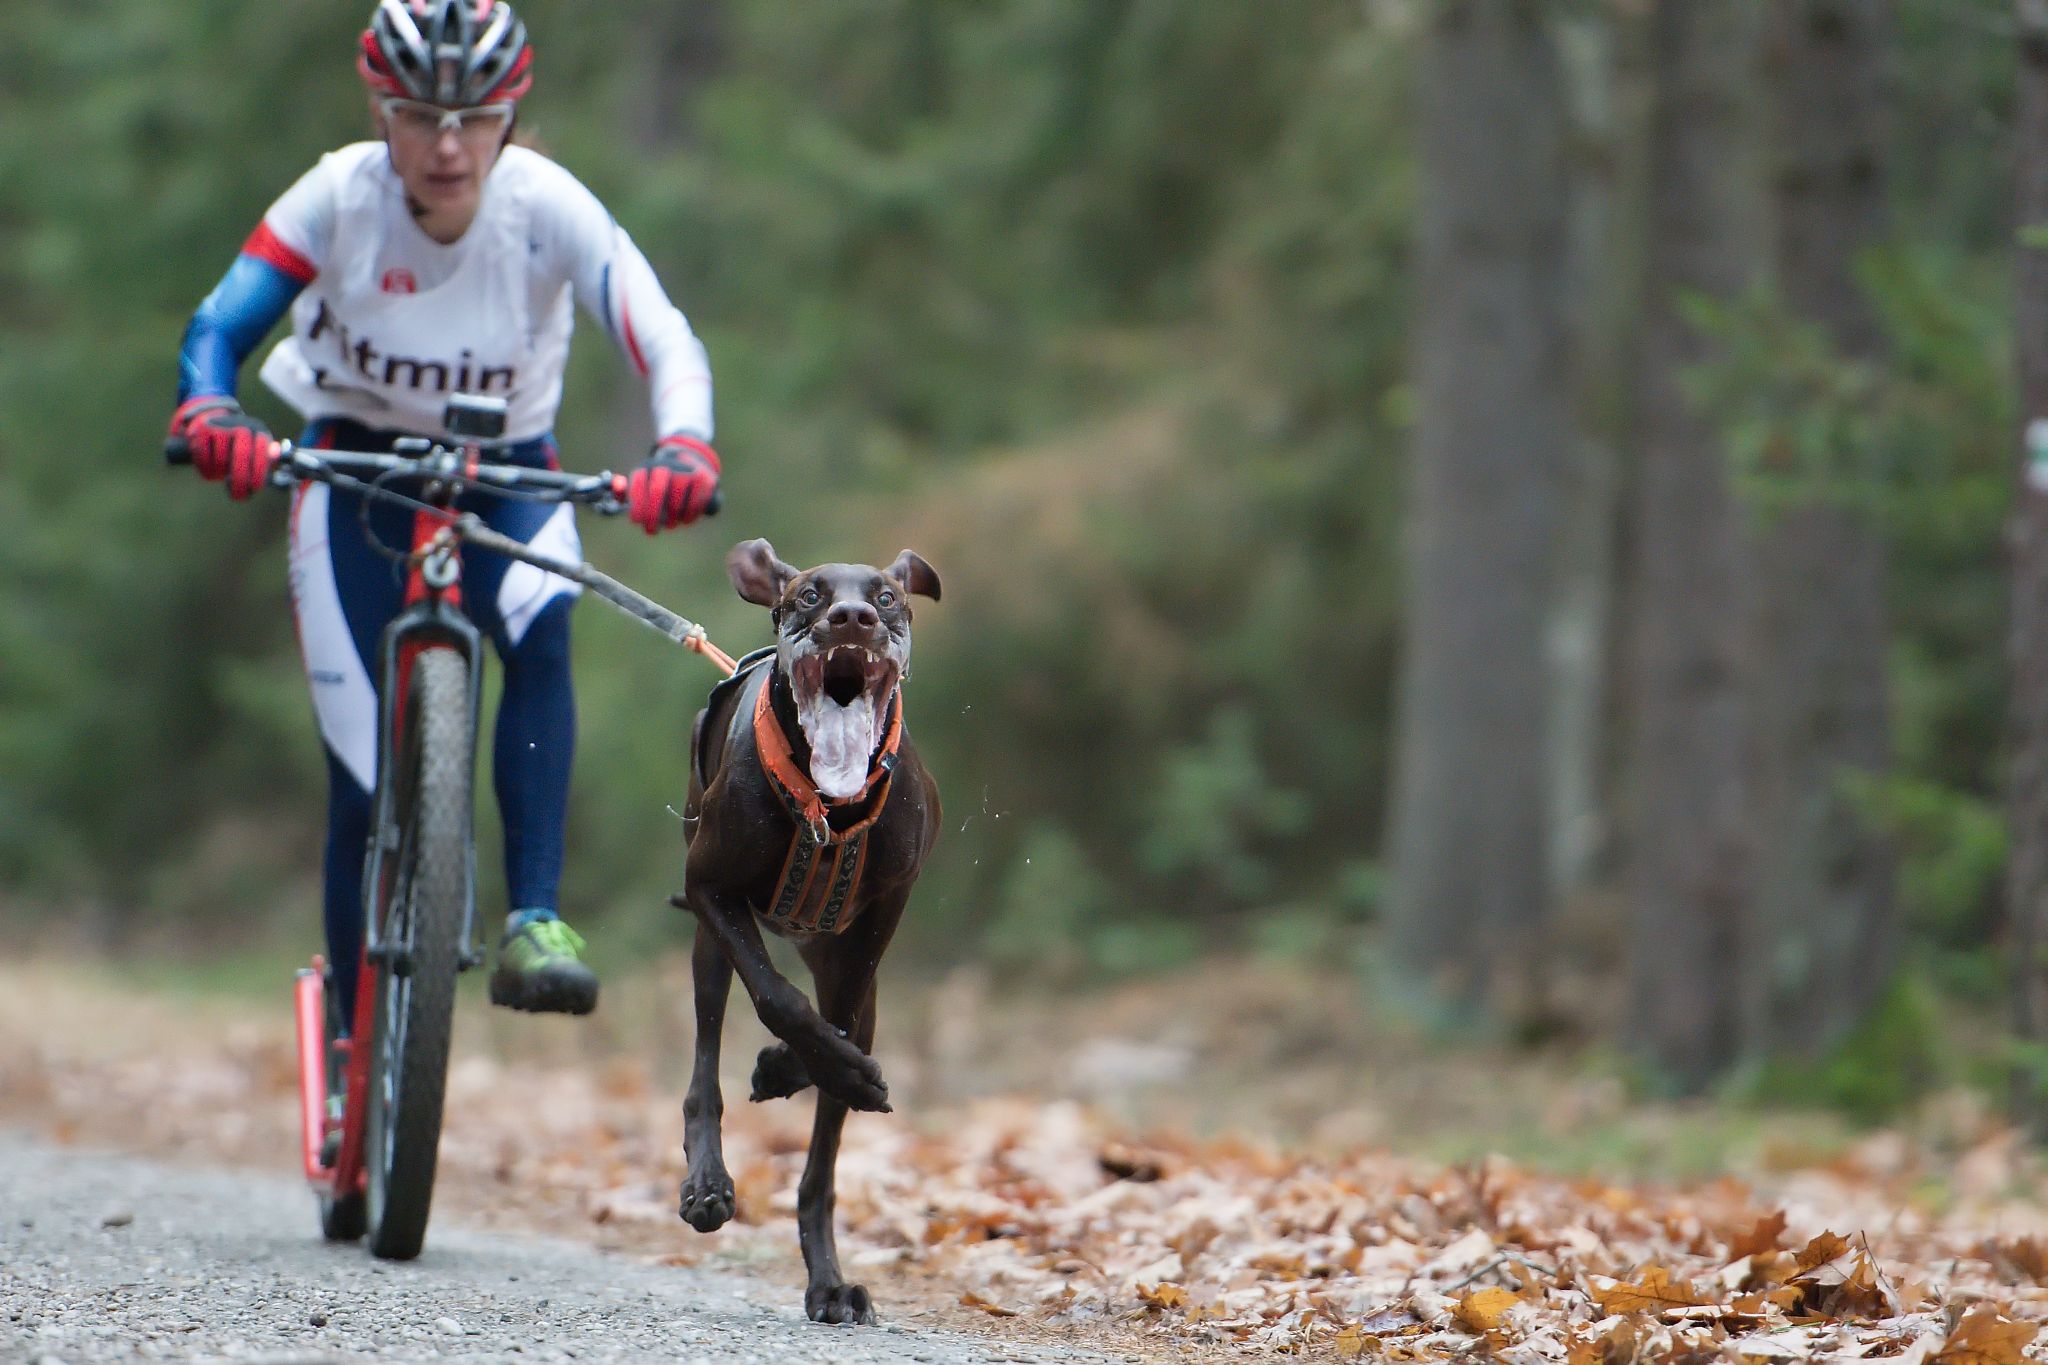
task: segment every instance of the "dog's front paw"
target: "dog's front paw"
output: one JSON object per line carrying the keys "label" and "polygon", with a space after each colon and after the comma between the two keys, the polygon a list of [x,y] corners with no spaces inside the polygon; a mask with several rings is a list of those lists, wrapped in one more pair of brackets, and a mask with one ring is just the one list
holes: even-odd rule
{"label": "dog's front paw", "polygon": [[808,1317],[814,1322],[838,1324],[877,1325],[869,1292],[861,1285],[840,1285],[811,1286],[806,1292],[805,1304]]}
{"label": "dog's front paw", "polygon": [[758,1055],[752,1078],[750,1101],[759,1102],[792,1096],[811,1086],[811,1078],[803,1063],[786,1043],[777,1042],[764,1047]]}
{"label": "dog's front paw", "polygon": [[722,1165],[710,1165],[701,1170],[691,1169],[681,1185],[679,1214],[682,1219],[700,1233],[711,1233],[730,1221],[735,1209],[735,1192],[731,1179]]}
{"label": "dog's front paw", "polygon": [[837,1031],[828,1031],[802,1052],[801,1059],[813,1083],[821,1091],[856,1111],[873,1112],[891,1112],[887,1087],[878,1062]]}

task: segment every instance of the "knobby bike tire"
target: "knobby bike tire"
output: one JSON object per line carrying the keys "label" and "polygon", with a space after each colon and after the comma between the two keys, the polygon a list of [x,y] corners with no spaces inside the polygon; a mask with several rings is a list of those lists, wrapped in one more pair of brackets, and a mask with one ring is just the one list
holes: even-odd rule
{"label": "knobby bike tire", "polygon": [[472,828],[473,729],[467,660],[450,648],[428,648],[414,658],[400,761],[401,864],[388,934],[410,943],[410,970],[401,976],[388,962],[377,964],[377,996],[366,1130],[370,1251],[381,1258],[405,1260],[417,1256],[425,1238],[435,1177],[465,906],[468,898]]}

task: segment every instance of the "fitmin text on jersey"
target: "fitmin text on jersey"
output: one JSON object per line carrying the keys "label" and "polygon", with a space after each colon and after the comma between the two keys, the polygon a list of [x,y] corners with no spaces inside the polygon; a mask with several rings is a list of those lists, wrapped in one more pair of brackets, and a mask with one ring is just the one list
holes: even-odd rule
{"label": "fitmin text on jersey", "polygon": [[390,386],[444,393],[451,392],[489,394],[498,383],[508,395],[516,388],[516,366],[479,367],[472,375],[471,352],[465,347],[456,363],[383,354],[368,338],[352,338],[348,328],[335,317],[324,298],[320,298],[317,313],[305,336],[309,344],[332,332],[343,369],[352,369],[366,380]]}

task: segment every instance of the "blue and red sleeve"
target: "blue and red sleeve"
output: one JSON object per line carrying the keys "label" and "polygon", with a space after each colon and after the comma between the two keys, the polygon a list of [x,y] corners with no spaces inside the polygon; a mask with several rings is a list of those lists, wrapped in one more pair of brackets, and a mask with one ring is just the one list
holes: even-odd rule
{"label": "blue and red sleeve", "polygon": [[202,302],[184,333],[180,355],[179,404],[195,397],[235,396],[239,368],[317,273],[314,264],[276,237],[266,225],[259,225],[213,292]]}

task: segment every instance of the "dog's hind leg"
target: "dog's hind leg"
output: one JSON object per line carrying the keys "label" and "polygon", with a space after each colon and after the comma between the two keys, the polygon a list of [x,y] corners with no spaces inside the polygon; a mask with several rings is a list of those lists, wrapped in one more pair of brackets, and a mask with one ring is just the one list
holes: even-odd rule
{"label": "dog's hind leg", "polygon": [[723,1108],[718,1069],[722,1030],[733,968],[717,938],[700,921],[693,946],[693,979],[696,1026],[693,1071],[684,1105],[687,1173],[680,1190],[679,1216],[702,1234],[714,1231],[731,1219],[735,1208],[734,1187],[723,1161],[721,1124]]}

